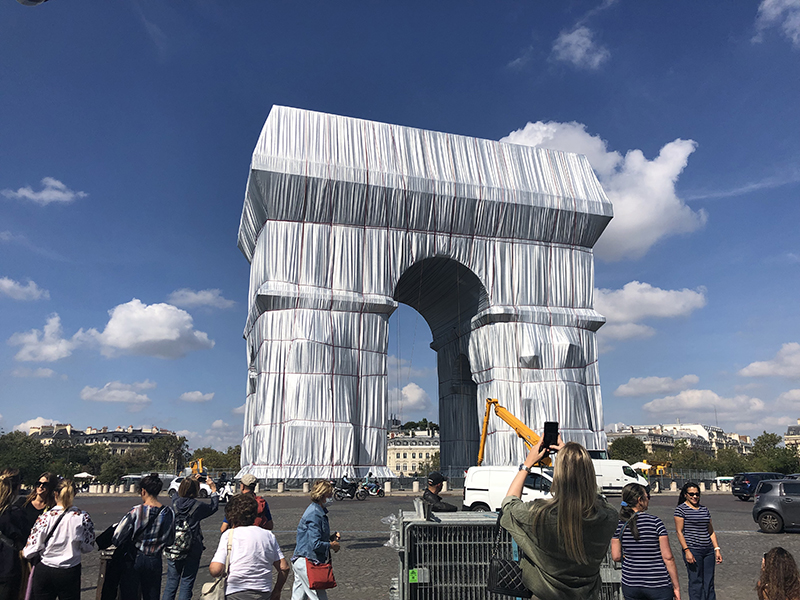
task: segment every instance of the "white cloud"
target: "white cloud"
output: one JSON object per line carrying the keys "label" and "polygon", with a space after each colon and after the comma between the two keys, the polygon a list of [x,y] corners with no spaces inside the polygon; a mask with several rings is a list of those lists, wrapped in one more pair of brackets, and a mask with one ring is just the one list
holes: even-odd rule
{"label": "white cloud", "polygon": [[48,419],[41,417],[37,417],[26,421],[14,426],[13,431],[21,431],[27,434],[29,431],[30,427],[40,426],[45,425],[54,425],[60,422],[52,419]]}
{"label": "white cloud", "polygon": [[25,286],[14,280],[3,276],[0,280],[0,293],[16,300],[29,300],[50,299],[49,291],[41,288],[34,282],[29,279]]}
{"label": "white cloud", "polygon": [[102,334],[93,329],[88,332],[101,344],[101,352],[106,356],[113,356],[119,353],[153,356],[161,358],[179,358],[194,350],[208,349],[214,347],[214,341],[209,339],[206,333],[194,329],[192,317],[186,312],[172,305],[163,303],[147,305],[135,298],[129,302],[119,305],[109,311],[110,318]]}
{"label": "white cloud", "polygon": [[143,391],[155,388],[156,384],[146,379],[145,381],[126,384],[119,381],[113,381],[106,384],[101,388],[97,388],[88,386],[84,387],[80,394],[81,399],[94,402],[119,403],[127,404],[129,412],[136,412],[144,408],[152,400]]}
{"label": "white cloud", "polygon": [[207,306],[217,308],[229,308],[235,305],[234,301],[224,298],[219,289],[211,289],[196,291],[184,288],[175,291],[170,294],[168,298],[169,303],[176,306],[188,308]]}
{"label": "white cloud", "polygon": [[594,33],[587,26],[579,26],[570,31],[562,31],[553,44],[553,55],[556,60],[567,62],[578,68],[597,69],[610,58],[610,50],[594,41]]}
{"label": "white cloud", "polygon": [[392,411],[401,411],[407,415],[407,413],[427,413],[420,416],[427,416],[427,414],[432,408],[432,403],[428,393],[413,381],[401,389],[395,388],[389,389],[389,401]]}
{"label": "white cloud", "polygon": [[699,377],[690,373],[678,379],[674,379],[667,377],[658,377],[632,378],[625,384],[620,385],[614,392],[614,396],[627,397],[636,397],[666,393],[671,393],[685,390],[699,382]]}
{"label": "white cloud", "polygon": [[736,422],[732,429],[738,432],[750,432],[751,435],[755,436],[759,435],[762,431],[777,432],[782,435],[787,426],[796,424],[796,419],[790,416],[776,416],[764,415],[761,419],[746,421]]}
{"label": "white cloud", "polygon": [[748,377],[759,377],[778,376],[790,378],[800,378],[800,344],[796,343],[785,343],[771,360],[754,362],[741,369],[737,374]]}
{"label": "white cloud", "polygon": [[390,354],[387,358],[388,379],[390,384],[393,383],[408,381],[412,378],[417,379],[432,377],[435,373],[435,368],[423,367],[413,365],[412,361],[407,359],[402,359]]}
{"label": "white cloud", "polygon": [[79,330],[71,339],[63,338],[60,318],[57,313],[53,313],[47,320],[43,330],[33,329],[27,332],[12,334],[7,343],[12,346],[22,346],[15,356],[15,360],[22,361],[51,362],[70,356],[75,348],[79,346],[86,338],[83,330]]}
{"label": "white cloud", "polygon": [[792,43],[795,48],[800,48],[800,0],[763,0],[759,6],[755,24],[757,32],[752,41],[756,43],[763,41],[763,34],[766,29],[779,26],[783,33]]}
{"label": "white cloud", "polygon": [[48,378],[52,377],[57,373],[53,370],[48,368],[43,368],[31,369],[23,367],[19,367],[11,371],[12,376],[20,378]]}
{"label": "white cloud", "polygon": [[214,397],[215,393],[213,392],[204,394],[199,391],[194,391],[181,394],[180,400],[187,402],[197,403],[210,402]]}
{"label": "white cloud", "polygon": [[240,406],[234,408],[231,412],[236,415],[241,415],[245,414],[246,408],[246,403],[245,403]]}
{"label": "white cloud", "polygon": [[624,157],[618,152],[608,150],[605,140],[587,133],[585,125],[575,122],[566,123],[538,121],[511,133],[499,141],[510,143],[548,148],[584,154],[595,170],[614,208],[614,217],[593,250],[597,256],[606,260],[636,259],[641,257],[658,241],[676,234],[692,232],[704,226],[708,217],[705,211],[692,211],[676,193],[675,185],[696,146],[695,141],[677,139],[663,146],[655,159],[649,161],[640,149],[629,150]]}
{"label": "white cloud", "polygon": [[690,415],[717,415],[721,419],[726,420],[737,419],[743,414],[753,412],[760,412],[765,410],[765,403],[760,399],[743,395],[738,395],[732,398],[721,397],[711,390],[703,390],[692,389],[682,391],[675,395],[663,397],[644,404],[642,408],[645,412],[653,414],[674,415],[680,417],[685,421],[701,418]]}
{"label": "white cloud", "polygon": [[800,389],[793,389],[779,395],[776,404],[777,407],[792,408],[796,410],[800,407]]}
{"label": "white cloud", "polygon": [[24,199],[32,201],[43,206],[53,202],[64,203],[68,203],[72,201],[76,198],[83,198],[87,196],[86,192],[70,190],[63,182],[51,177],[46,177],[41,180],[44,189],[35,192],[30,186],[20,188],[16,191],[6,189],[1,192],[5,197],[12,199]]}
{"label": "white cloud", "polygon": [[595,289],[595,308],[607,318],[607,324],[600,330],[600,334],[607,339],[621,340],[648,337],[653,335],[655,331],[650,326],[642,325],[640,321],[653,318],[668,318],[685,317],[706,304],[705,289],[690,290],[685,288],[681,290],[666,290],[633,280],[618,290]]}
{"label": "white cloud", "polygon": [[210,428],[206,430],[204,436],[199,436],[198,445],[203,446],[208,446],[220,450],[224,450],[229,447],[241,444],[243,435],[241,425],[232,425],[219,418],[213,422]]}

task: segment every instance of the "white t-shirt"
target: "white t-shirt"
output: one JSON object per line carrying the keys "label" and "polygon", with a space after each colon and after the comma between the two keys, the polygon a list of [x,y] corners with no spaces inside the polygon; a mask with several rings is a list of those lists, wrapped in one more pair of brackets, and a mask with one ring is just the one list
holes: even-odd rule
{"label": "white t-shirt", "polygon": [[229,532],[233,533],[229,572],[226,588],[226,595],[245,590],[250,590],[270,592],[272,587],[272,579],[273,563],[282,560],[284,556],[273,533],[260,527],[254,526],[237,527],[222,534],[218,547],[211,561],[225,565]]}

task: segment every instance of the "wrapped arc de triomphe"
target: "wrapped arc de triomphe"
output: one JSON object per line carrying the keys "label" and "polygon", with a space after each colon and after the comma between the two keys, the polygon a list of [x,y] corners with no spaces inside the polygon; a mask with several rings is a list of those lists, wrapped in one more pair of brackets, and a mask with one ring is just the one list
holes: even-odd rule
{"label": "wrapped arc de triomphe", "polygon": [[[239,247],[251,264],[248,314],[244,333],[249,367],[241,470],[266,479],[337,477],[347,473],[386,475],[388,319],[400,302],[414,307],[430,326],[438,363],[441,469],[454,471],[475,464],[485,397],[493,397],[539,433],[545,421],[558,420],[565,439],[577,441],[590,448],[605,448],[595,333],[605,320],[593,308],[593,247],[612,217],[612,207],[585,156],[276,106],[269,113],[253,155],[239,231]],[[516,464],[522,461],[525,446],[502,421],[492,417],[486,447],[486,464]]]}

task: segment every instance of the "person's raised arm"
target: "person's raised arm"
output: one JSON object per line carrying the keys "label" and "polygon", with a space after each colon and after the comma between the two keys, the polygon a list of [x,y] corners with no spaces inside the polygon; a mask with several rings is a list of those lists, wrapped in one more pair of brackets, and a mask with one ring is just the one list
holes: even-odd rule
{"label": "person's raised arm", "polygon": [[670,577],[673,588],[673,595],[676,600],[680,600],[680,590],[677,569],[675,561],[669,542],[669,537],[665,535],[663,536],[659,536],[659,542],[661,554]]}
{"label": "person's raised arm", "polygon": [[[530,450],[523,464],[528,470],[543,458],[546,454],[548,450],[558,451],[565,446],[559,434],[557,445],[548,447],[543,447],[543,438],[541,438],[539,444]],[[521,497],[525,480],[528,474],[528,471],[520,469],[511,484],[506,495],[511,496]]]}

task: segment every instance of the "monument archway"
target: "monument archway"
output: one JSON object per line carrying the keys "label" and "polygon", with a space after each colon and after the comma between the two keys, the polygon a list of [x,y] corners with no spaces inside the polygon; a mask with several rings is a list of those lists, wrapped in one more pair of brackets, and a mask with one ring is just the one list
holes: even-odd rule
{"label": "monument archway", "polygon": [[[595,335],[605,319],[593,310],[593,246],[612,217],[612,208],[586,159],[581,155],[500,143],[276,106],[270,112],[253,155],[239,232],[239,247],[251,264],[248,314],[244,334],[247,341],[248,379],[241,470],[269,479],[331,477],[356,472],[389,476],[386,462],[388,319],[400,301],[417,309],[431,327],[439,374],[442,468],[455,470],[474,464],[484,399],[493,396],[536,431],[548,420],[559,420],[564,437],[592,448],[605,448]],[[505,424],[492,419],[486,449],[486,464],[516,464],[524,458],[524,446]]]}

